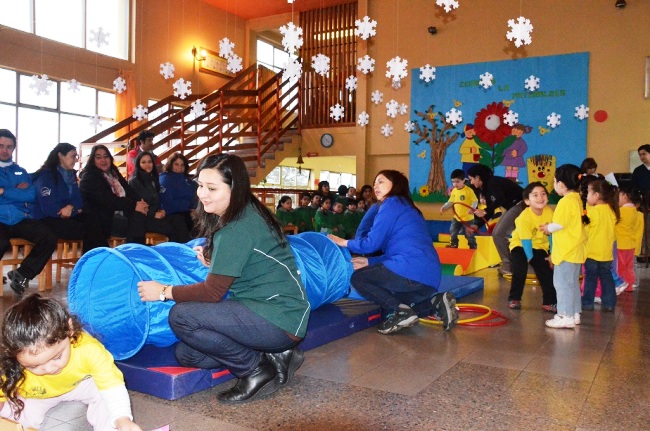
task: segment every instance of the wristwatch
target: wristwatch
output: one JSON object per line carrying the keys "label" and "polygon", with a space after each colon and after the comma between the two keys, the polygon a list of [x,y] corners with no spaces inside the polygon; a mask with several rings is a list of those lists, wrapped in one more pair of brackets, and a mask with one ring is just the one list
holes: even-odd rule
{"label": "wristwatch", "polygon": [[165,295],[167,289],[172,287],[172,285],[164,285],[160,293],[159,298],[160,301],[165,302],[167,299]]}

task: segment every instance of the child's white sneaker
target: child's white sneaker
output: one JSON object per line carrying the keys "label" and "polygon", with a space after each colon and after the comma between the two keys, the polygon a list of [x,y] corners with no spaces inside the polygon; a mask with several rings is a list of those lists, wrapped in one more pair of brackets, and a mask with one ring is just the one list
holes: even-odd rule
{"label": "child's white sneaker", "polygon": [[561,316],[558,314],[556,314],[553,319],[547,320],[545,323],[546,326],[552,328],[562,328],[571,329],[575,327],[574,317]]}
{"label": "child's white sneaker", "polygon": [[624,292],[627,288],[630,285],[626,282],[623,282],[623,283],[615,288],[617,296]]}
{"label": "child's white sneaker", "polygon": [[595,297],[594,299],[594,303],[597,304],[601,304],[602,302],[601,297]]}
{"label": "child's white sneaker", "polygon": [[574,316],[574,325],[580,325],[581,321],[580,313],[575,313]]}

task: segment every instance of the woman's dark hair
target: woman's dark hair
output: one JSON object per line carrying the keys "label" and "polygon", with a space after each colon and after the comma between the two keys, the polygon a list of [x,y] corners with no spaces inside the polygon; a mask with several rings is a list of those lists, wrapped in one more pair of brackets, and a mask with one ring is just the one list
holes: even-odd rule
{"label": "woman's dark hair", "polygon": [[597,164],[594,158],[588,158],[584,159],[580,167],[580,172],[584,174],[585,173],[590,169],[597,169]]}
{"label": "woman's dark hair", "polygon": [[382,175],[392,183],[392,189],[387,193],[386,197],[390,197],[395,196],[407,203],[421,214],[421,212],[415,205],[411,197],[408,180],[405,175],[398,171],[394,170],[382,170],[376,175],[375,180],[380,175]]}
{"label": "woman's dark hair", "polygon": [[291,200],[291,197],[287,195],[283,195],[280,199],[276,208],[276,209],[280,209],[282,207],[283,203],[287,202],[287,201]]}
{"label": "woman's dark hair", "polygon": [[184,170],[183,174],[188,178],[191,178],[189,171],[190,168],[188,159],[180,152],[176,152],[169,158],[164,168],[164,172],[173,172],[173,165],[176,160],[181,159],[184,163]]}
{"label": "woman's dark hair", "polygon": [[116,176],[120,175],[119,171],[114,164],[114,160],[113,156],[109,150],[105,145],[99,144],[92,147],[89,157],[84,169],[90,172],[94,171],[97,172],[102,172],[95,164],[95,156],[98,150],[104,150],[108,155],[111,161],[111,165],[110,170],[113,175]]}
{"label": "woman's dark hair", "polygon": [[[155,165],[154,157],[152,153],[147,151],[144,151],[139,153],[135,160],[134,165],[133,177],[138,179],[142,184],[144,184],[151,179],[154,181],[155,187],[158,192],[160,190],[160,186],[159,175]],[[140,167],[141,160],[145,157],[149,157],[152,162],[153,168],[151,173],[148,173]]]}
{"label": "woman's dark hair", "polygon": [[328,181],[321,181],[318,183],[317,192],[317,193],[322,195],[326,194],[323,191],[323,187],[327,187],[330,188],[330,185]]}
{"label": "woman's dark hair", "polygon": [[480,179],[483,184],[483,190],[488,182],[494,175],[493,171],[489,167],[482,164],[473,164],[469,169],[466,176],[477,177]]}
{"label": "woman's dark hair", "polygon": [[197,175],[204,169],[214,169],[219,173],[224,183],[230,187],[231,195],[228,207],[222,216],[205,212],[203,205],[199,199],[196,214],[197,227],[199,232],[199,236],[206,238],[203,254],[207,261],[212,259],[213,241],[214,235],[229,223],[241,218],[247,205],[252,205],[264,220],[271,231],[277,238],[282,247],[286,246],[287,242],[281,226],[272,212],[254,196],[251,191],[248,171],[242,159],[237,156],[229,154],[209,155],[200,162]]}
{"label": "woman's dark hair", "polygon": [[523,199],[525,200],[529,199],[530,194],[532,193],[535,188],[540,187],[545,190],[544,191],[548,196],[548,192],[545,187],[541,182],[532,182],[525,187],[522,194]]}
{"label": "woman's dark hair", "polygon": [[620,221],[620,211],[618,201],[618,192],[617,188],[605,180],[598,179],[589,183],[588,187],[595,193],[599,194],[601,200],[608,204],[614,213],[615,213],[617,222]]}
{"label": "woman's dark hair", "polygon": [[24,380],[24,368],[18,361],[17,356],[24,351],[35,353],[39,352],[42,348],[52,346],[69,337],[72,343],[76,343],[82,331],[82,327],[77,318],[70,314],[66,307],[53,299],[41,297],[37,292],[25,297],[10,307],[4,315],[2,331],[2,339],[0,355],[0,363],[4,377],[0,385],[2,392],[13,406],[14,418],[18,418],[24,407],[24,403],[18,398],[18,388]]}
{"label": "woman's dark hair", "polygon": [[60,143],[54,147],[49,154],[43,165],[41,167],[36,173],[41,173],[46,170],[50,170],[54,179],[55,184],[58,184],[59,175],[57,174],[57,170],[60,164],[60,161],[58,155],[59,153],[65,156],[71,151],[76,151],[76,147],[68,143]]}

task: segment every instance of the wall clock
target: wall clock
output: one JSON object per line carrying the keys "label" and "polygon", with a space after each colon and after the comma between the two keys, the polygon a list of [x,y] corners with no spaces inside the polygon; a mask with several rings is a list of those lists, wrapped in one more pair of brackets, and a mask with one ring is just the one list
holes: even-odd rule
{"label": "wall clock", "polygon": [[320,141],[321,145],[325,148],[329,148],[333,145],[334,141],[333,137],[330,133],[325,133],[321,136]]}

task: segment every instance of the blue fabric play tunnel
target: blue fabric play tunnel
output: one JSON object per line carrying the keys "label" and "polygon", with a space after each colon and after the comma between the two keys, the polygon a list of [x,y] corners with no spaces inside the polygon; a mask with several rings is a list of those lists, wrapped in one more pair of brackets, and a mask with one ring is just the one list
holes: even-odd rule
{"label": "blue fabric play tunnel", "polygon": [[[178,341],[167,323],[168,312],[175,302],[141,302],[137,290],[137,283],[142,280],[155,280],[165,284],[177,285],[194,283],[205,280],[208,270],[200,263],[191,247],[196,243],[181,244],[168,242],[152,247],[135,244],[124,244],[114,249],[108,248],[94,249],[83,255],[74,268],[69,281],[68,292],[69,307],[82,321],[86,330],[98,337],[118,361],[132,357],[146,344],[165,347]],[[324,235],[316,233],[306,233],[287,237],[296,260],[312,309],[337,300],[347,295],[350,287],[349,281],[353,270],[347,249],[338,247]]]}

